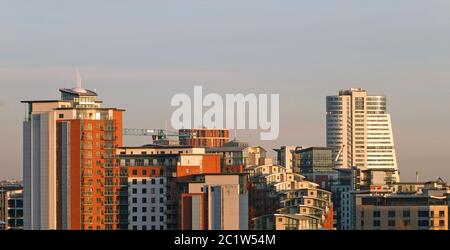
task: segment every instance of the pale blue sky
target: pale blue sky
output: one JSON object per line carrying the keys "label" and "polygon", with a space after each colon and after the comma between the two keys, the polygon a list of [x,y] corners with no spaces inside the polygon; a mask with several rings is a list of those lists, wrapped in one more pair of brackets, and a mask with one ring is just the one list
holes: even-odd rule
{"label": "pale blue sky", "polygon": [[[285,0],[221,0],[139,1],[0,1],[0,153],[0,179],[21,177],[21,123],[25,109],[18,101],[25,99],[52,99],[58,97],[58,88],[74,86],[75,68],[79,65],[86,88],[96,89],[107,106],[126,108],[125,127],[164,127],[171,115],[170,99],[174,94],[182,92],[192,93],[194,84],[202,84],[205,92],[228,93],[280,93],[281,131],[279,140],[271,142],[258,142],[258,132],[239,132],[240,137],[270,149],[276,145],[325,145],[325,96],[335,94],[340,89],[355,86],[366,88],[370,94],[385,94],[388,98],[388,107],[392,117],[402,180],[413,180],[417,169],[423,179],[433,179],[440,176],[450,180],[450,165],[447,158],[450,147],[450,1],[444,0],[327,0],[315,1]],[[145,139],[127,138],[127,143],[134,144],[144,143]]]}

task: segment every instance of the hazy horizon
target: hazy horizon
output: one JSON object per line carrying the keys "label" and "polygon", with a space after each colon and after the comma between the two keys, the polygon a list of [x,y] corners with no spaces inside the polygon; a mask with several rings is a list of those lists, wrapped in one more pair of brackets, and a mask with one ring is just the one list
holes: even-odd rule
{"label": "hazy horizon", "polygon": [[[259,141],[259,131],[238,131],[238,138],[264,147],[269,151],[281,145],[325,146],[325,96],[337,94],[340,89],[359,87],[366,89],[370,95],[386,95],[388,111],[391,115],[401,181],[415,181],[415,172],[419,170],[420,180],[435,180],[438,176],[450,181],[450,170],[446,155],[450,149],[450,98],[450,2],[437,0],[400,0],[396,1],[332,0],[321,2],[251,0],[247,1],[195,0],[174,1],[175,5],[166,1],[86,1],[68,2],[43,0],[38,2],[16,1],[5,3],[0,10],[0,27],[2,31],[0,42],[0,155],[0,179],[22,178],[22,126],[25,110],[22,100],[59,99],[58,89],[75,86],[75,70],[79,66],[85,88],[96,90],[105,107],[125,108],[124,128],[164,128],[170,125],[170,116],[174,108],[170,106],[170,98],[177,93],[193,94],[193,85],[202,85],[204,93],[280,93],[280,135],[277,141]],[[146,143],[150,138],[126,137],[125,145],[138,145]]]}

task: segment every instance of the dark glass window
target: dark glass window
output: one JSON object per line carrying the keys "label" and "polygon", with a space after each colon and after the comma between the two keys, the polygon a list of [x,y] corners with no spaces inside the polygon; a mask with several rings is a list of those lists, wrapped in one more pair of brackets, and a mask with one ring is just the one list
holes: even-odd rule
{"label": "dark glass window", "polygon": [[408,210],[404,210],[403,213],[403,217],[407,218],[410,217],[410,211]]}
{"label": "dark glass window", "polygon": [[374,228],[375,227],[379,227],[381,225],[380,220],[374,220],[373,223]]}

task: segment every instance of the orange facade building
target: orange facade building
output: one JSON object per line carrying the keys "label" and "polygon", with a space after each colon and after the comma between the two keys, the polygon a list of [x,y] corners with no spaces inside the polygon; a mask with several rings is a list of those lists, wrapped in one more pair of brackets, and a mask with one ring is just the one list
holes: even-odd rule
{"label": "orange facade building", "polygon": [[224,144],[230,141],[229,129],[200,128],[198,129],[183,129],[179,130],[179,135],[180,135],[179,139],[180,145],[202,147],[220,147]]}
{"label": "orange facade building", "polygon": [[121,172],[115,161],[115,148],[122,146],[122,114],[124,110],[113,108],[101,108],[101,101],[97,101],[95,92],[78,87],[71,89],[61,89],[61,100],[29,101],[22,102],[28,104],[28,112],[24,124],[24,215],[24,229],[65,229],[74,230],[83,229],[112,230],[118,228],[120,205],[119,199],[121,180]]}

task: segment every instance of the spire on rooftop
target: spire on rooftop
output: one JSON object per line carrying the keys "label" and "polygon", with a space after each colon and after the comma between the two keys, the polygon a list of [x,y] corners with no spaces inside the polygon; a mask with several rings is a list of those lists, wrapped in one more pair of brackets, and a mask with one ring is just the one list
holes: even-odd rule
{"label": "spire on rooftop", "polygon": [[76,87],[72,89],[74,91],[80,93],[87,93],[87,91],[86,90],[82,88],[82,83],[80,74],[79,69],[80,68],[77,68],[76,75]]}

